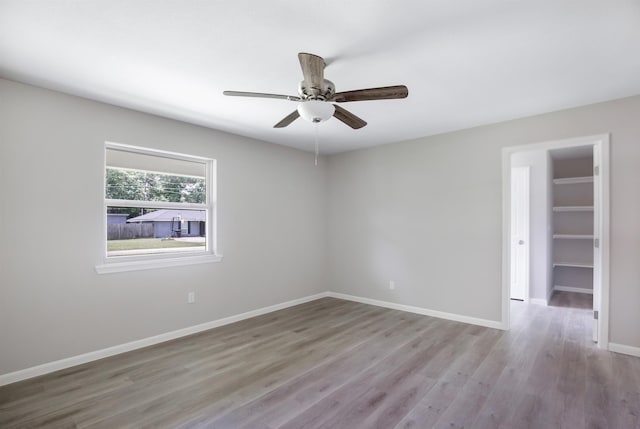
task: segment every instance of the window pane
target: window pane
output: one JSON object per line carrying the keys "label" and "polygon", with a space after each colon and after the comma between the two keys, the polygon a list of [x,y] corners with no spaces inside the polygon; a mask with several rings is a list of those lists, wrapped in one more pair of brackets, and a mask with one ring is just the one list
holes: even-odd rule
{"label": "window pane", "polygon": [[173,175],[141,170],[134,170],[106,167],[106,176],[105,199],[116,199],[146,201],[160,201],[194,203],[206,203],[206,182],[204,178],[188,176]]}
{"label": "window pane", "polygon": [[206,252],[206,210],[153,209],[134,207],[107,207],[107,256],[134,256],[154,254],[201,252]]}

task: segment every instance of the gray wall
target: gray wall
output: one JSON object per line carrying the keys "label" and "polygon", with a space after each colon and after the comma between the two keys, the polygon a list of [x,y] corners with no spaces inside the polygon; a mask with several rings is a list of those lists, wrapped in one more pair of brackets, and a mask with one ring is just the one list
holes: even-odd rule
{"label": "gray wall", "polygon": [[[640,193],[636,192],[640,177],[640,97],[632,98],[333,156],[314,167],[311,154],[0,79],[0,182],[3,186],[0,225],[15,224],[15,217],[34,227],[27,232],[5,227],[0,242],[0,374],[159,334],[328,290],[346,293],[491,320],[500,320],[502,210],[501,147],[612,132],[611,246],[611,341],[640,348],[640,311],[640,263]],[[220,263],[101,275],[94,272],[103,255],[103,145],[105,140],[211,157],[218,160],[219,248],[226,258]],[[48,224],[68,222],[68,207],[74,207],[76,234],[50,230]],[[196,304],[185,304],[188,291],[196,291]],[[388,280],[395,280],[397,289],[389,291]]]}
{"label": "gray wall", "polygon": [[[0,182],[3,186],[0,214],[1,225],[31,225],[30,229],[3,228],[0,245],[0,374],[136,340],[324,291],[325,246],[325,175],[324,158],[314,167],[313,154],[207,129],[7,81],[0,79]],[[102,259],[104,148],[105,140],[209,157],[218,160],[218,245],[225,259],[220,263],[100,275],[93,269]],[[51,224],[67,225],[73,218],[74,231],[50,229]],[[187,292],[196,292],[196,304],[187,305]]]}
{"label": "gray wall", "polygon": [[[333,156],[328,161],[329,286],[339,292],[497,321],[501,316],[502,199],[501,168],[501,147],[611,132],[611,292],[610,342],[640,347],[640,263],[640,193],[637,189],[640,180],[640,96],[486,126]],[[388,280],[396,280],[396,290],[388,290]]]}

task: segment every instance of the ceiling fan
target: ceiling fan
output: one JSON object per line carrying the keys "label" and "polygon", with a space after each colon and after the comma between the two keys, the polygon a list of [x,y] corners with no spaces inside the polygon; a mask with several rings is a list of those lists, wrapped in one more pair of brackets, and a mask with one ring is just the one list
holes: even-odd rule
{"label": "ceiling fan", "polygon": [[299,53],[298,56],[304,78],[300,83],[298,89],[298,96],[264,93],[233,91],[224,91],[223,95],[250,97],[282,99],[299,102],[298,108],[274,125],[274,128],[284,128],[301,116],[310,122],[318,123],[326,120],[333,116],[355,130],[366,126],[367,122],[335,103],[358,101],[407,98],[409,89],[403,85],[363,89],[336,93],[334,84],[323,76],[326,63],[322,57],[307,53]]}

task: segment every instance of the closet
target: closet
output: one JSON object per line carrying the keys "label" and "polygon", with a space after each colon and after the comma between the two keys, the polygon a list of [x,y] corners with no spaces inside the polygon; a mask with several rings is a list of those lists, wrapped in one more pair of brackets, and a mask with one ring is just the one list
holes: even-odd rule
{"label": "closet", "polygon": [[572,150],[551,151],[552,165],[552,217],[553,291],[561,291],[593,294],[594,240],[594,198],[593,155],[590,148],[577,148]]}

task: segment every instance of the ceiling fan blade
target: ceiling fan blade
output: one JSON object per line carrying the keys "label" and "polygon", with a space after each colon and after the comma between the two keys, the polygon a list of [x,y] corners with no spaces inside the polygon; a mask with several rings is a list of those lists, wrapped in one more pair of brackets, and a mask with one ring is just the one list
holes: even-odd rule
{"label": "ceiling fan blade", "polygon": [[273,127],[276,128],[282,128],[287,126],[290,124],[300,116],[297,110],[294,110],[293,112],[284,118]]}
{"label": "ceiling fan blade", "polygon": [[279,94],[259,93],[253,92],[231,91],[223,91],[223,94],[227,96],[255,97],[256,98],[265,98],[284,99],[292,101],[299,101],[302,99],[297,96],[283,95]]}
{"label": "ceiling fan blade", "polygon": [[403,85],[398,85],[394,86],[363,89],[336,93],[330,101],[339,102],[363,101],[370,100],[395,99],[406,98],[408,95],[408,88]]}
{"label": "ceiling fan blade", "polygon": [[324,77],[323,72],[326,65],[323,58],[319,56],[307,53],[299,53],[298,56],[305,82],[311,87],[321,89],[324,83]]}
{"label": "ceiling fan blade", "polygon": [[341,107],[335,104],[335,110],[333,116],[347,125],[354,129],[359,129],[367,125],[367,122],[358,117],[352,113]]}

